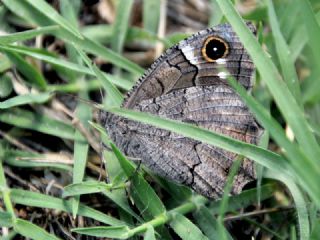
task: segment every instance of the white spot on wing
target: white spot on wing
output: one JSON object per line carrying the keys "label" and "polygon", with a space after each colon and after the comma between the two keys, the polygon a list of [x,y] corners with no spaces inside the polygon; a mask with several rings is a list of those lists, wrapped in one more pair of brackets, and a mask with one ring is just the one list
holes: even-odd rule
{"label": "white spot on wing", "polygon": [[226,79],[228,75],[226,72],[219,72],[218,74],[219,78],[224,79]]}
{"label": "white spot on wing", "polygon": [[226,63],[226,59],[224,58],[220,58],[216,60],[217,65],[218,64],[222,64],[221,65]]}
{"label": "white spot on wing", "polygon": [[193,47],[189,45],[184,45],[186,46],[181,47],[181,50],[187,59],[193,64],[197,64],[196,58],[194,54],[194,49]]}

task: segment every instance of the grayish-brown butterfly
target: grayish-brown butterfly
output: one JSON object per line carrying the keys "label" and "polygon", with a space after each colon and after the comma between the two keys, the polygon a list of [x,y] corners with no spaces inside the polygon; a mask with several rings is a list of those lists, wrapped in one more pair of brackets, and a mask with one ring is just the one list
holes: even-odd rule
{"label": "grayish-brown butterfly", "polygon": [[[253,144],[257,144],[263,131],[242,100],[227,83],[226,78],[229,73],[250,92],[253,82],[254,65],[239,39],[229,24],[222,24],[213,28],[207,29],[195,34],[169,49],[151,66],[127,95],[122,107],[155,114],[164,117],[194,124],[218,133],[222,133],[238,140]],[[223,192],[229,170],[233,162],[237,158],[237,154],[161,129],[117,116],[103,111],[101,121],[113,141],[127,156],[137,158],[151,170],[157,174],[181,184],[189,186],[197,192],[210,198],[219,198]],[[255,179],[256,175],[252,161],[248,159],[244,159],[234,181],[232,195],[240,192],[245,184]],[[248,26],[254,33],[255,27],[248,22]],[[227,69],[225,73],[221,68]]]}

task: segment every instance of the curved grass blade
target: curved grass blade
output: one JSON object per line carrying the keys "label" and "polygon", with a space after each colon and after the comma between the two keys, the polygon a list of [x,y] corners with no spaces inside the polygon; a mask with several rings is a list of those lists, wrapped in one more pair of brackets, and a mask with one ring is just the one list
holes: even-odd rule
{"label": "curved grass blade", "polygon": [[319,174],[319,169],[317,165],[307,157],[297,144],[290,142],[287,138],[282,128],[279,123],[270,116],[269,112],[249,95],[236,81],[232,79],[228,79],[230,84],[242,98],[246,103],[250,109],[255,115],[260,123],[267,129],[268,129],[272,137],[281,147],[285,149],[285,154],[288,158],[300,182],[314,199],[320,205],[320,190],[317,185],[317,181]]}
{"label": "curved grass blade", "polygon": [[268,177],[279,180],[287,186],[293,198],[295,204],[295,208],[297,212],[298,218],[298,225],[297,225],[299,233],[298,235],[300,240],[309,239],[310,237],[310,228],[309,217],[306,202],[304,198],[303,194],[296,184],[285,176],[280,172],[278,171],[272,171],[268,170],[265,174],[265,177]]}
{"label": "curved grass blade", "polygon": [[36,0],[38,1],[30,0],[24,0],[27,2],[44,15],[51,20],[51,21],[60,26],[80,39],[83,38],[81,34],[77,28],[76,28],[71,24],[56,11],[51,5],[46,2],[42,0]]}
{"label": "curved grass blade", "polygon": [[301,147],[317,166],[320,166],[320,148],[314,136],[310,130],[307,122],[299,106],[283,81],[277,69],[271,60],[263,50],[240,16],[236,11],[229,0],[216,0],[225,16],[233,27],[234,31],[236,32],[244,46],[252,58],[263,79],[285,119],[292,129]]}
{"label": "curved grass blade", "polygon": [[211,144],[216,146],[236,153],[249,158],[268,168],[275,169],[281,169],[285,173],[289,174],[289,167],[283,157],[277,154],[272,152],[253,145],[242,142],[223,135],[212,132],[206,129],[195,126],[191,124],[181,122],[168,119],[161,118],[157,116],[146,113],[125,109],[117,108],[110,108],[105,110],[129,119],[134,120],[181,134],[181,135],[206,143]]}

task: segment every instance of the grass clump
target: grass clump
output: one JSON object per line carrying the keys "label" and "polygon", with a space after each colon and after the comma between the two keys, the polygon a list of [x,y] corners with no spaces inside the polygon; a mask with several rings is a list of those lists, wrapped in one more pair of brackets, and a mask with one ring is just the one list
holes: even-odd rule
{"label": "grass clump", "polygon": [[[50,4],[43,0],[3,0],[0,8],[1,28],[4,33],[0,38],[0,166],[0,188],[1,200],[0,223],[3,238],[8,239],[30,238],[35,239],[99,239],[103,238],[124,239],[219,239],[273,238],[278,239],[319,239],[319,224],[320,190],[318,183],[320,175],[319,116],[319,75],[320,64],[319,53],[320,25],[319,2],[310,0],[296,0],[251,2],[250,9],[238,0],[236,6],[229,0],[200,0],[192,7],[186,2],[178,8],[175,1],[135,1],[131,0],[101,1],[92,5],[78,0],[54,1]],[[230,78],[230,83],[246,103],[266,131],[260,147],[253,146],[191,125],[119,108],[124,95],[134,84],[137,79],[153,61],[156,53],[185,37],[186,27],[195,32],[209,25],[229,21],[248,51],[257,68],[257,82],[252,97]],[[101,147],[100,140],[108,142],[104,130],[95,124],[97,117],[96,111],[82,101],[75,101],[70,92],[82,99],[100,101],[110,112],[172,131],[235,152],[256,162],[259,175],[258,182],[237,196],[228,196],[228,185],[222,200],[211,201],[191,192],[188,188],[177,185],[153,175],[143,168],[138,168],[113,145],[111,150],[103,150],[105,162],[100,162]],[[246,27],[244,20],[254,21],[259,28],[257,40]],[[108,97],[100,100],[100,90],[106,92]],[[164,36],[164,32],[175,32]]]}

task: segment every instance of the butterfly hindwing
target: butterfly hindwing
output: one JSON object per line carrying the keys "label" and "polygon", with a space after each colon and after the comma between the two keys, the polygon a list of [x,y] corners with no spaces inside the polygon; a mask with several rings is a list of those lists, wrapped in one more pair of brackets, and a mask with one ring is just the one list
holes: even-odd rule
{"label": "butterfly hindwing", "polygon": [[[110,120],[115,124],[107,126],[108,133],[128,156],[138,158],[153,171],[162,176],[191,187],[196,191],[208,197],[215,198],[221,195],[230,168],[237,155],[219,148],[161,129],[114,115]],[[190,122],[201,127],[230,136],[241,141],[256,144],[261,134],[261,130],[246,106],[236,93],[229,86],[205,86],[177,90],[153,99],[144,100],[134,107],[135,110],[156,114],[162,117],[179,120],[185,122]],[[238,193],[246,183],[254,179],[255,175],[253,164],[250,160],[244,159],[233,187],[233,193]]]}

